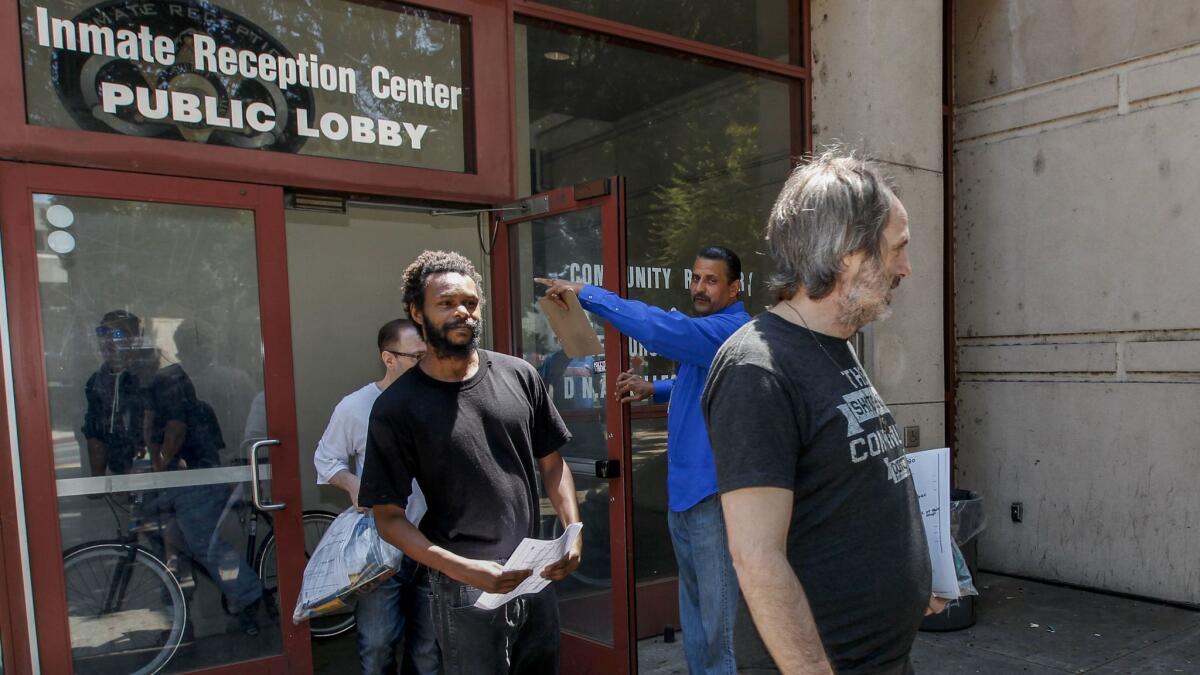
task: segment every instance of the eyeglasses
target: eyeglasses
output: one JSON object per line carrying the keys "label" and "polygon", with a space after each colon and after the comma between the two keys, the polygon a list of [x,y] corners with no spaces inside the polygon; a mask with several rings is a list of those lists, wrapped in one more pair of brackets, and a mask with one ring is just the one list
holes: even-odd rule
{"label": "eyeglasses", "polygon": [[127,331],[118,327],[102,326],[95,327],[95,335],[100,338],[123,339],[131,336]]}
{"label": "eyeglasses", "polygon": [[418,352],[401,352],[388,349],[384,349],[383,351],[398,357],[407,357],[415,360],[419,360],[423,357],[425,353],[424,351]]}

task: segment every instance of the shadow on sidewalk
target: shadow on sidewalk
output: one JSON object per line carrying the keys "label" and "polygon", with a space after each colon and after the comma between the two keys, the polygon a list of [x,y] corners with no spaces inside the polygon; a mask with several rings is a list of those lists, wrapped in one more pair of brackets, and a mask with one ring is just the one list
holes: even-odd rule
{"label": "shadow on sidewalk", "polygon": [[[1200,673],[1200,611],[995,575],[981,574],[977,580],[980,593],[976,626],[960,632],[918,634],[912,661],[919,675],[1030,673],[1034,675],[1075,673],[1155,675],[1181,673]],[[680,675],[688,673],[679,632],[673,643],[663,643],[661,636],[641,641],[638,646],[640,675]],[[357,663],[356,638],[353,632],[329,642],[314,644],[315,673],[351,673]]]}

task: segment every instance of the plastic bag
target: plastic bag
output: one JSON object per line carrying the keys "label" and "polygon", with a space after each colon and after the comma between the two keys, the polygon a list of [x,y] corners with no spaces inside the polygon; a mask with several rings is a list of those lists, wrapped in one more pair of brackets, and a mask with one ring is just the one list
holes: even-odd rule
{"label": "plastic bag", "polygon": [[973,583],[973,579],[968,565],[963,555],[957,542],[952,541],[952,547],[953,557],[960,597],[971,595],[979,595],[978,591]]}
{"label": "plastic bag", "polygon": [[950,507],[951,507],[950,519],[952,539],[957,543],[962,545],[979,534],[986,526],[986,519],[982,503],[982,498],[977,492],[957,489],[952,491]]}
{"label": "plastic bag", "polygon": [[986,526],[986,520],[983,509],[981,496],[975,492],[963,490],[953,490],[951,497],[951,510],[950,515],[953,556],[959,588],[960,596],[979,595],[974,583],[969,567],[959,547],[978,535]]}
{"label": "plastic bag", "polygon": [[399,569],[403,556],[399,550],[379,537],[371,511],[361,513],[352,507],[337,517],[326,531],[306,565],[301,590],[293,615],[293,622],[297,623],[310,618],[343,610],[349,607],[357,595],[368,592],[395,573]]}

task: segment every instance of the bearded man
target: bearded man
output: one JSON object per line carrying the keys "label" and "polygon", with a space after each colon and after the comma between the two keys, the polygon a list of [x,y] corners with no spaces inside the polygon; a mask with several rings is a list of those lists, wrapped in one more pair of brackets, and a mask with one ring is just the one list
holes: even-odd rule
{"label": "bearded man", "polygon": [[[369,420],[365,462],[358,504],[372,508],[381,537],[430,570],[433,616],[445,672],[457,674],[558,673],[559,617],[553,584],[535,594],[520,595],[493,611],[472,606],[483,592],[508,593],[532,572],[502,568],[523,538],[536,536],[540,518],[540,502],[535,471],[564,528],[580,520],[572,474],[558,451],[571,437],[536,369],[521,359],[477,348],[482,328],[482,280],[468,259],[454,252],[425,251],[404,272],[404,302],[410,318],[419,327],[427,349],[419,361],[376,399]],[[543,569],[542,577],[558,581],[579,567],[582,548],[581,536],[565,557]],[[426,497],[428,509],[418,528],[407,519],[405,511],[414,478]]]}
{"label": "bearded man", "polygon": [[930,596],[931,572],[925,534],[903,444],[894,420],[847,341],[862,327],[889,314],[893,291],[911,272],[907,249],[910,237],[907,212],[878,166],[833,150],[798,168],[785,184],[773,208],[766,231],[767,245],[778,270],[771,286],[778,303],[734,334],[718,352],[706,384],[703,403],[714,454],[731,555],[745,601],[734,632],[740,672],[905,674],[912,671],[909,654],[923,615],[941,610],[945,603]]}

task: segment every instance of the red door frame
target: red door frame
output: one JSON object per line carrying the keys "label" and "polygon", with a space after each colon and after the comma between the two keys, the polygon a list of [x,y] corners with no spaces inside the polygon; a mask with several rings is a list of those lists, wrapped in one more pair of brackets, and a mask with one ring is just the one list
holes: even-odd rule
{"label": "red door frame", "polygon": [[24,577],[21,564],[22,556],[19,536],[18,507],[14,482],[8,413],[8,397],[6,371],[0,359],[0,644],[3,650],[3,658],[0,664],[5,672],[27,673],[33,670],[28,648],[29,638],[24,592]]}
{"label": "red door frame", "polygon": [[[0,210],[12,345],[14,387],[23,484],[41,669],[45,672],[70,673],[72,666],[66,608],[53,454],[32,450],[50,447],[50,421],[39,295],[32,196],[35,192],[252,210],[255,215],[261,325],[264,347],[264,385],[268,403],[267,424],[284,448],[295,449],[297,443],[282,189],[255,185],[0,162]],[[272,491],[275,499],[291,506],[273,516],[279,543],[279,560],[304,561],[298,453],[277,450],[272,455]],[[307,623],[295,626],[285,618],[282,622],[283,655],[245,662],[208,671],[214,673],[265,673],[310,672],[312,667]],[[279,597],[298,597],[302,566],[279,566]],[[30,650],[28,641],[13,645],[19,652]],[[9,597],[15,592],[10,580]]]}
{"label": "red door frame", "polygon": [[[608,458],[620,461],[620,476],[609,480],[609,515],[613,620],[613,646],[609,646],[564,632],[562,636],[561,663],[564,674],[636,672],[637,656],[633,554],[630,423],[629,409],[610,396],[605,396],[605,409],[608,432]],[[562,188],[530,197],[548,199],[549,211],[532,216],[492,223],[499,228],[492,253],[492,292],[498,311],[493,313],[495,347],[499,352],[512,353],[516,340],[512,309],[515,266],[511,265],[510,226],[586,208],[600,207],[602,222],[602,262],[606,271],[603,287],[622,296],[627,294],[625,269],[626,261],[625,228],[623,204],[625,186],[623,178],[614,177],[572,187]],[[606,392],[615,391],[616,377],[628,367],[628,350],[625,340],[614,327],[605,325]],[[603,195],[576,198],[576,191],[593,190],[606,183],[608,188]]]}

